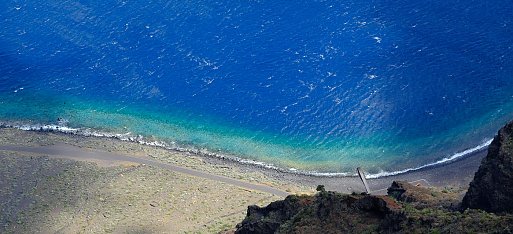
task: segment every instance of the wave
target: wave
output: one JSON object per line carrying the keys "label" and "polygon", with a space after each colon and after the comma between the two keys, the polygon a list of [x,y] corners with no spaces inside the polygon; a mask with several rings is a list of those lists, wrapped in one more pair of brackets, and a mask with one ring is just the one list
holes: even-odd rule
{"label": "wave", "polygon": [[494,139],[488,139],[483,143],[473,148],[468,149],[454,154],[449,157],[444,158],[432,163],[426,164],[418,167],[395,171],[390,172],[382,171],[378,173],[372,174],[367,175],[366,178],[372,179],[373,178],[377,178],[390,176],[407,173],[410,172],[420,170],[426,168],[445,164],[447,163],[463,157],[464,156],[486,149],[491,143]]}
{"label": "wave", "polygon": [[[51,132],[58,132],[68,134],[90,137],[95,137],[110,138],[124,141],[137,143],[143,145],[158,147],[179,152],[188,153],[225,160],[236,162],[241,164],[254,166],[286,173],[319,177],[353,177],[358,175],[356,173],[342,172],[327,172],[303,171],[293,168],[282,168],[272,164],[249,159],[245,159],[232,155],[211,152],[207,149],[198,149],[191,147],[178,146],[174,141],[170,144],[162,141],[145,141],[144,136],[140,135],[134,136],[131,132],[123,133],[109,133],[90,129],[78,128],[73,128],[60,124],[24,124],[0,122],[0,128],[10,128],[28,131]],[[493,139],[489,139],[477,146],[454,154],[439,160],[435,162],[426,164],[421,166],[394,171],[381,171],[377,173],[365,175],[367,179],[374,179],[403,174],[431,167],[443,165],[470,154],[486,149],[491,143]]]}
{"label": "wave", "polygon": [[[264,168],[288,173],[307,174],[308,172],[304,173],[294,169],[295,168],[285,169],[281,168],[268,163],[253,160],[249,159],[245,159],[230,155],[210,152],[208,149],[201,149],[179,146],[173,142],[171,144],[161,141],[145,141],[144,136],[140,135],[135,136],[129,132],[121,134],[119,133],[111,133],[98,131],[90,129],[74,128],[60,125],[50,124],[21,124],[0,122],[0,128],[12,128],[27,131],[50,132],[55,132],[90,137],[110,138],[124,141],[137,143],[143,145],[153,146],[175,151],[210,157],[237,162],[242,164],[251,165]],[[349,174],[343,173],[339,174],[349,176]]]}

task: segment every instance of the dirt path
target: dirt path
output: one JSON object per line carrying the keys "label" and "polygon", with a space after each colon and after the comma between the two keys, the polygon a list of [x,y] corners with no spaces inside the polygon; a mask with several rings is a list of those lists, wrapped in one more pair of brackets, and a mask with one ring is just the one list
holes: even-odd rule
{"label": "dirt path", "polygon": [[86,161],[93,161],[97,160],[107,162],[128,162],[149,165],[162,168],[176,172],[225,183],[237,186],[242,188],[264,192],[284,197],[290,194],[289,193],[269,186],[250,183],[227,177],[187,168],[165,163],[148,158],[144,158],[106,152],[94,151],[73,146],[65,144],[54,144],[56,145],[31,147],[27,146],[0,145],[0,150],[22,152],[28,152],[47,155],[52,158],[63,158]]}

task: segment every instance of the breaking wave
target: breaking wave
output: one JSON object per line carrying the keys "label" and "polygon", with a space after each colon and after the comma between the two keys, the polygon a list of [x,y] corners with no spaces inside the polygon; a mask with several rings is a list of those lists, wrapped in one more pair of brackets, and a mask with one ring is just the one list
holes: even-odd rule
{"label": "breaking wave", "polygon": [[[357,176],[357,173],[331,172],[301,171],[294,168],[282,168],[272,164],[249,159],[245,159],[232,155],[211,152],[206,149],[199,149],[191,147],[186,147],[180,146],[175,143],[170,144],[163,141],[146,141],[143,135],[138,135],[134,136],[131,132],[123,133],[111,133],[94,130],[86,128],[74,128],[68,127],[62,124],[24,124],[0,122],[0,128],[10,128],[28,131],[55,132],[90,137],[95,137],[110,138],[124,141],[137,143],[143,145],[159,147],[170,150],[226,160],[267,169],[275,170],[280,172],[319,177],[344,177]],[[466,156],[486,149],[491,143],[493,139],[488,139],[481,144],[477,146],[454,154],[434,162],[417,167],[394,171],[383,171],[376,173],[366,175],[366,178],[371,179],[398,175],[423,169],[443,165],[449,163]]]}

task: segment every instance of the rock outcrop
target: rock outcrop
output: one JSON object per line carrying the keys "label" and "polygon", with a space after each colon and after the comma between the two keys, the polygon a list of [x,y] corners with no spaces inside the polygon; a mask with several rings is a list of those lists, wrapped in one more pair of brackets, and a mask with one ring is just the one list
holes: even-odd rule
{"label": "rock outcrop", "polygon": [[392,185],[387,190],[388,195],[398,201],[410,204],[416,208],[423,209],[421,208],[436,207],[447,208],[452,210],[456,209],[461,200],[460,194],[458,192],[450,191],[447,189],[438,189],[425,187],[411,184],[405,181],[393,181]]}
{"label": "rock outcrop", "polygon": [[289,220],[298,213],[300,209],[311,204],[312,203],[312,199],[303,198],[295,196],[288,196],[285,200],[273,202],[267,206],[262,208],[254,205],[248,207],[247,214],[247,218],[242,223],[237,226],[238,230],[236,233],[273,233],[277,231],[282,224]]}
{"label": "rock outcrop", "polygon": [[388,195],[396,199],[396,200],[410,203],[422,201],[429,199],[430,190],[424,187],[415,186],[405,181],[394,181],[390,187],[387,190]]}
{"label": "rock outcrop", "polygon": [[[246,218],[237,227],[236,233],[363,233],[513,233],[513,215],[509,214],[498,215],[479,210],[471,209],[462,212],[441,206],[438,202],[432,203],[434,197],[438,197],[436,190],[411,186],[403,182],[395,182],[390,191],[392,196],[378,196],[363,194],[343,194],[321,190],[318,194],[311,196],[304,195],[300,196],[292,195],[281,201],[274,202],[266,207],[249,206]],[[397,195],[402,201],[397,201],[392,197]],[[453,193],[449,191],[445,194]]]}
{"label": "rock outcrop", "polygon": [[473,209],[481,209],[490,212],[498,213],[503,212],[513,213],[513,121],[498,131],[498,135],[493,140],[489,147],[487,156],[483,160],[481,165],[476,173],[468,191],[465,196],[462,203],[462,209],[472,208]]}
{"label": "rock outcrop", "polygon": [[247,217],[238,225],[236,233],[325,233],[332,229],[331,233],[354,233],[363,230],[385,228],[389,231],[394,228],[393,224],[404,218],[401,212],[401,206],[392,199],[386,196],[356,195],[345,195],[333,192],[322,191],[315,196],[298,196],[292,195],[281,201],[274,202],[267,206],[262,208],[255,206],[248,207]]}

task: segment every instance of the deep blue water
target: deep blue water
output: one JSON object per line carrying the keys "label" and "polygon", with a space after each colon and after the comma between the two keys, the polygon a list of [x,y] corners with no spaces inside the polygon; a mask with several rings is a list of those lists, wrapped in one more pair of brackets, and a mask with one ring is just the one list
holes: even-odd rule
{"label": "deep blue water", "polygon": [[513,118],[513,1],[381,1],[377,0],[337,1],[205,1],[37,0],[5,0],[0,3],[0,120],[28,123],[55,123],[59,117],[69,120],[68,126],[139,135],[195,148],[311,171],[346,172],[363,165],[371,172],[399,170],[431,163],[486,142],[508,120]]}

